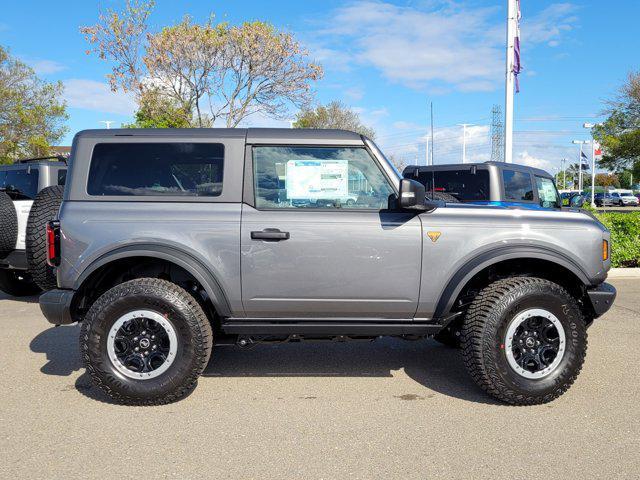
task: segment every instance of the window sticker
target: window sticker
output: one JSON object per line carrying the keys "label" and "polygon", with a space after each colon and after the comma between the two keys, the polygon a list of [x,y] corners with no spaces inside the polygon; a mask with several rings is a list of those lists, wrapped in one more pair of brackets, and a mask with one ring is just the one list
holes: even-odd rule
{"label": "window sticker", "polygon": [[289,160],[286,165],[286,185],[287,199],[292,200],[315,199],[340,199],[349,197],[348,184],[348,160],[319,160],[315,161],[305,160]]}

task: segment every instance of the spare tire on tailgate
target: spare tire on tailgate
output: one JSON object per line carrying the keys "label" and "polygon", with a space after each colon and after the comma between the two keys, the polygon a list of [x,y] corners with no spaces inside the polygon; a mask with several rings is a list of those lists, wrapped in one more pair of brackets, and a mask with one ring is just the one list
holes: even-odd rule
{"label": "spare tire on tailgate", "polygon": [[36,197],[29,214],[26,232],[26,252],[29,272],[38,286],[44,290],[50,290],[56,288],[57,284],[53,268],[46,264],[47,257],[46,226],[48,222],[57,218],[64,190],[64,186],[51,186],[41,190]]}
{"label": "spare tire on tailgate", "polygon": [[18,224],[17,213],[12,199],[5,192],[0,192],[0,255],[4,255],[14,250],[16,245],[18,230]]}

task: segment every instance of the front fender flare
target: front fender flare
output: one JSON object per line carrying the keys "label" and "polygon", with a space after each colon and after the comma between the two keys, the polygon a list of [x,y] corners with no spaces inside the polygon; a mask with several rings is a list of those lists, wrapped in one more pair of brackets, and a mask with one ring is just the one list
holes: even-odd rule
{"label": "front fender flare", "polygon": [[463,266],[450,278],[440,296],[434,314],[434,318],[440,318],[450,313],[454,303],[464,287],[477,273],[490,266],[503,261],[521,258],[546,260],[561,266],[570,271],[586,286],[591,284],[587,275],[580,266],[566,256],[553,250],[542,247],[528,246],[506,246],[493,249],[479,254]]}

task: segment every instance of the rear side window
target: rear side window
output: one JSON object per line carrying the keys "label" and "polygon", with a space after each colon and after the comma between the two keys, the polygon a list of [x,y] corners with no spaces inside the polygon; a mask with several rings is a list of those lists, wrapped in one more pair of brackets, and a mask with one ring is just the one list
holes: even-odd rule
{"label": "rear side window", "polygon": [[505,197],[505,201],[534,201],[533,187],[530,174],[512,170],[505,170],[503,172],[503,177]]}
{"label": "rear side window", "polygon": [[106,196],[219,196],[222,192],[224,145],[215,143],[107,143],[95,145],[93,152],[89,174],[87,189],[88,195]]}
{"label": "rear side window", "polygon": [[427,192],[432,190],[449,194],[456,198],[459,202],[467,202],[490,201],[490,183],[488,170],[484,169],[476,169],[474,174],[471,169],[458,170],[425,172],[419,174],[418,180],[425,185]]}
{"label": "rear side window", "polygon": [[24,169],[19,169],[0,171],[0,191],[4,191],[14,200],[25,200],[34,199],[38,192],[39,169],[35,168],[26,168]]}

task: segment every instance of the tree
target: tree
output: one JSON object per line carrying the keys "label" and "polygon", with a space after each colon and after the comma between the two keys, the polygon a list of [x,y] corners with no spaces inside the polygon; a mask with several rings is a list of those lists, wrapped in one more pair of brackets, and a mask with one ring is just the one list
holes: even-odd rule
{"label": "tree", "polygon": [[595,177],[596,186],[601,187],[609,187],[620,188],[620,181],[617,175],[613,174],[602,173],[598,173]]}
{"label": "tree", "polygon": [[159,94],[154,90],[147,90],[139,101],[139,108],[135,113],[135,122],[131,124],[126,124],[122,126],[125,128],[189,128],[191,125],[192,116],[190,111],[171,100]]}
{"label": "tree", "polygon": [[66,132],[65,122],[68,117],[66,113],[66,104],[61,98],[63,87],[61,83],[49,83],[39,79],[32,68],[10,55],[9,51],[0,46],[0,163],[9,163],[20,157],[33,156],[43,156],[49,154],[51,145],[61,139]]}
{"label": "tree", "polygon": [[141,107],[149,89],[170,102],[173,107],[191,114],[190,125],[200,127],[211,126],[217,121],[224,121],[227,127],[234,127],[251,115],[261,114],[271,118],[285,118],[290,107],[303,108],[311,101],[311,82],[322,78],[322,67],[308,60],[308,53],[291,34],[277,30],[273,25],[260,21],[248,22],[235,26],[225,22],[214,24],[212,18],[201,25],[186,17],[177,25],[165,27],[155,33],[148,30],[148,19],[155,2],[148,0],[128,0],[122,12],[112,10],[99,14],[98,24],[80,29],[99,57],[112,62],[112,72],[109,76],[111,88],[134,92]]}
{"label": "tree", "polygon": [[373,129],[364,125],[361,121],[358,113],[338,101],[334,101],[325,106],[320,105],[315,108],[301,110],[296,116],[296,120],[293,124],[293,128],[338,129],[351,130],[371,138],[375,138],[375,133]]}
{"label": "tree", "polygon": [[[580,167],[578,163],[568,165],[566,170],[567,182],[568,188],[578,188]],[[589,167],[585,163],[582,168],[583,170],[583,187],[591,185],[591,178],[588,174]]]}
{"label": "tree", "polygon": [[604,155],[599,165],[610,170],[620,171],[629,168],[636,168],[640,162],[640,72],[630,72],[625,83],[620,89],[616,98],[608,103],[607,111],[608,117],[601,125],[594,127],[593,132],[594,138],[600,142],[604,149]]}
{"label": "tree", "polygon": [[638,177],[633,177],[632,171],[628,170],[623,170],[625,171],[618,172],[616,175],[619,180],[619,187],[626,189],[631,189],[633,184],[632,183],[633,179]]}

